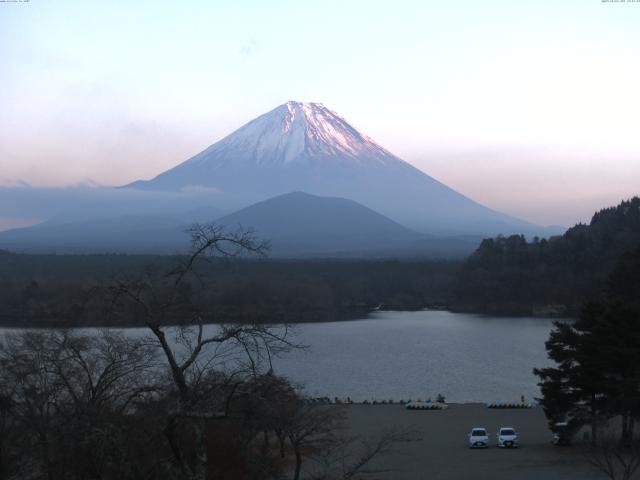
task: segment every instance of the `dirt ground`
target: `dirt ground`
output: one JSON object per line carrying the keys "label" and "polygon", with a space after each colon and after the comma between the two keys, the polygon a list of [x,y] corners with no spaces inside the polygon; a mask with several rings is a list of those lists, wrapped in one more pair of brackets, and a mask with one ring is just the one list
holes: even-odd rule
{"label": "dirt ground", "polygon": [[[353,435],[374,436],[391,427],[414,429],[410,440],[399,443],[394,451],[372,463],[369,470],[374,472],[371,478],[379,479],[480,480],[486,479],[497,480],[587,480],[604,478],[588,464],[579,446],[560,447],[550,444],[551,435],[542,409],[489,409],[480,404],[453,404],[445,411],[408,411],[401,405],[352,405],[347,408],[347,433]],[[521,446],[516,449],[505,450],[495,447],[495,434],[500,426],[514,427],[518,432]],[[485,427],[491,435],[491,446],[487,449],[468,449],[465,438],[472,427]]]}

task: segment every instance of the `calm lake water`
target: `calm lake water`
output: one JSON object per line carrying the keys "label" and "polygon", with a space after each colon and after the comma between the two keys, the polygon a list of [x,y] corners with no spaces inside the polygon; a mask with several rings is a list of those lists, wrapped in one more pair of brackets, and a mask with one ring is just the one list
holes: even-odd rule
{"label": "calm lake water", "polygon": [[299,325],[297,333],[299,341],[310,346],[309,350],[293,352],[275,362],[277,371],[302,384],[311,396],[350,397],[355,400],[426,398],[442,393],[448,401],[517,401],[523,394],[528,401],[539,395],[536,378],[531,371],[535,367],[549,365],[544,345],[552,325],[552,319],[530,318],[499,318],[439,311],[397,312],[377,312],[364,320]]}
{"label": "calm lake water", "polygon": [[[296,326],[294,341],[309,347],[303,350],[295,350],[274,361],[275,371],[302,386],[309,396],[350,398],[357,401],[369,400],[434,399],[439,392],[449,401],[518,401],[523,394],[529,402],[540,393],[531,369],[551,364],[543,347],[552,326],[552,319],[530,318],[502,318],[437,311],[399,312],[388,311],[374,313],[362,320],[306,324]],[[127,334],[138,336],[146,333],[145,329],[126,329]]]}

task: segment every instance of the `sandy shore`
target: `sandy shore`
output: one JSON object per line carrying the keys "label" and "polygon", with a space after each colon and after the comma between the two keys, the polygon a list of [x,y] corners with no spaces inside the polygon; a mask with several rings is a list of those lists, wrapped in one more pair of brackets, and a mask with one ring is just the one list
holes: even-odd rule
{"label": "sandy shore", "polygon": [[[524,409],[488,409],[482,404],[453,404],[445,411],[408,411],[400,405],[352,405],[346,408],[348,434],[373,436],[391,427],[412,428],[415,433],[410,441],[400,443],[393,452],[375,461],[369,469],[377,472],[370,478],[380,479],[479,480],[487,479],[496,480],[588,480],[601,478],[586,461],[579,446],[559,447],[550,444],[551,437],[542,408]],[[521,447],[517,449],[505,450],[495,447],[495,432],[502,426],[514,427],[519,432]],[[466,437],[471,428],[476,426],[487,428],[491,435],[492,446],[488,449],[474,450],[467,448]]]}

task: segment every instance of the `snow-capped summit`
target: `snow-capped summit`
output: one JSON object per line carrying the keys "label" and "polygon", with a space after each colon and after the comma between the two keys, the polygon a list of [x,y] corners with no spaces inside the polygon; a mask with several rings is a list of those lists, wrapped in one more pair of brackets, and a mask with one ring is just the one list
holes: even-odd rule
{"label": "snow-capped summit", "polygon": [[397,157],[354,128],[343,118],[320,103],[313,103],[289,101],[251,121],[190,159],[148,181],[133,182],[128,188],[167,191],[207,191],[216,193],[215,207],[232,210],[278,195],[299,191],[321,196],[340,197],[356,201],[410,228],[427,233],[492,235],[499,233],[539,233],[536,226],[489,209],[460,194]]}
{"label": "snow-capped summit", "polygon": [[352,161],[385,163],[399,160],[346,122],[343,118],[320,103],[290,101],[256,118],[186,162],[184,165],[209,164],[213,168],[228,165],[251,164],[260,166],[278,164],[284,165],[297,162],[307,163],[322,158],[341,158]]}

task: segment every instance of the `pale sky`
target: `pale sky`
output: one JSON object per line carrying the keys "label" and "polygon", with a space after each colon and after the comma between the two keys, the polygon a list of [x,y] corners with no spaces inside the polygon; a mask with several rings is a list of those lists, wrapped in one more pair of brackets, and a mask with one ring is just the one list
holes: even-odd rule
{"label": "pale sky", "polygon": [[66,185],[89,181],[110,186],[153,176],[200,151],[256,116],[290,100],[322,102],[386,148],[431,175],[483,204],[540,224],[569,224],[588,219],[593,211],[640,193],[640,2],[611,3],[598,0],[318,1],[100,1],[32,0],[26,3],[0,3],[0,184]]}

